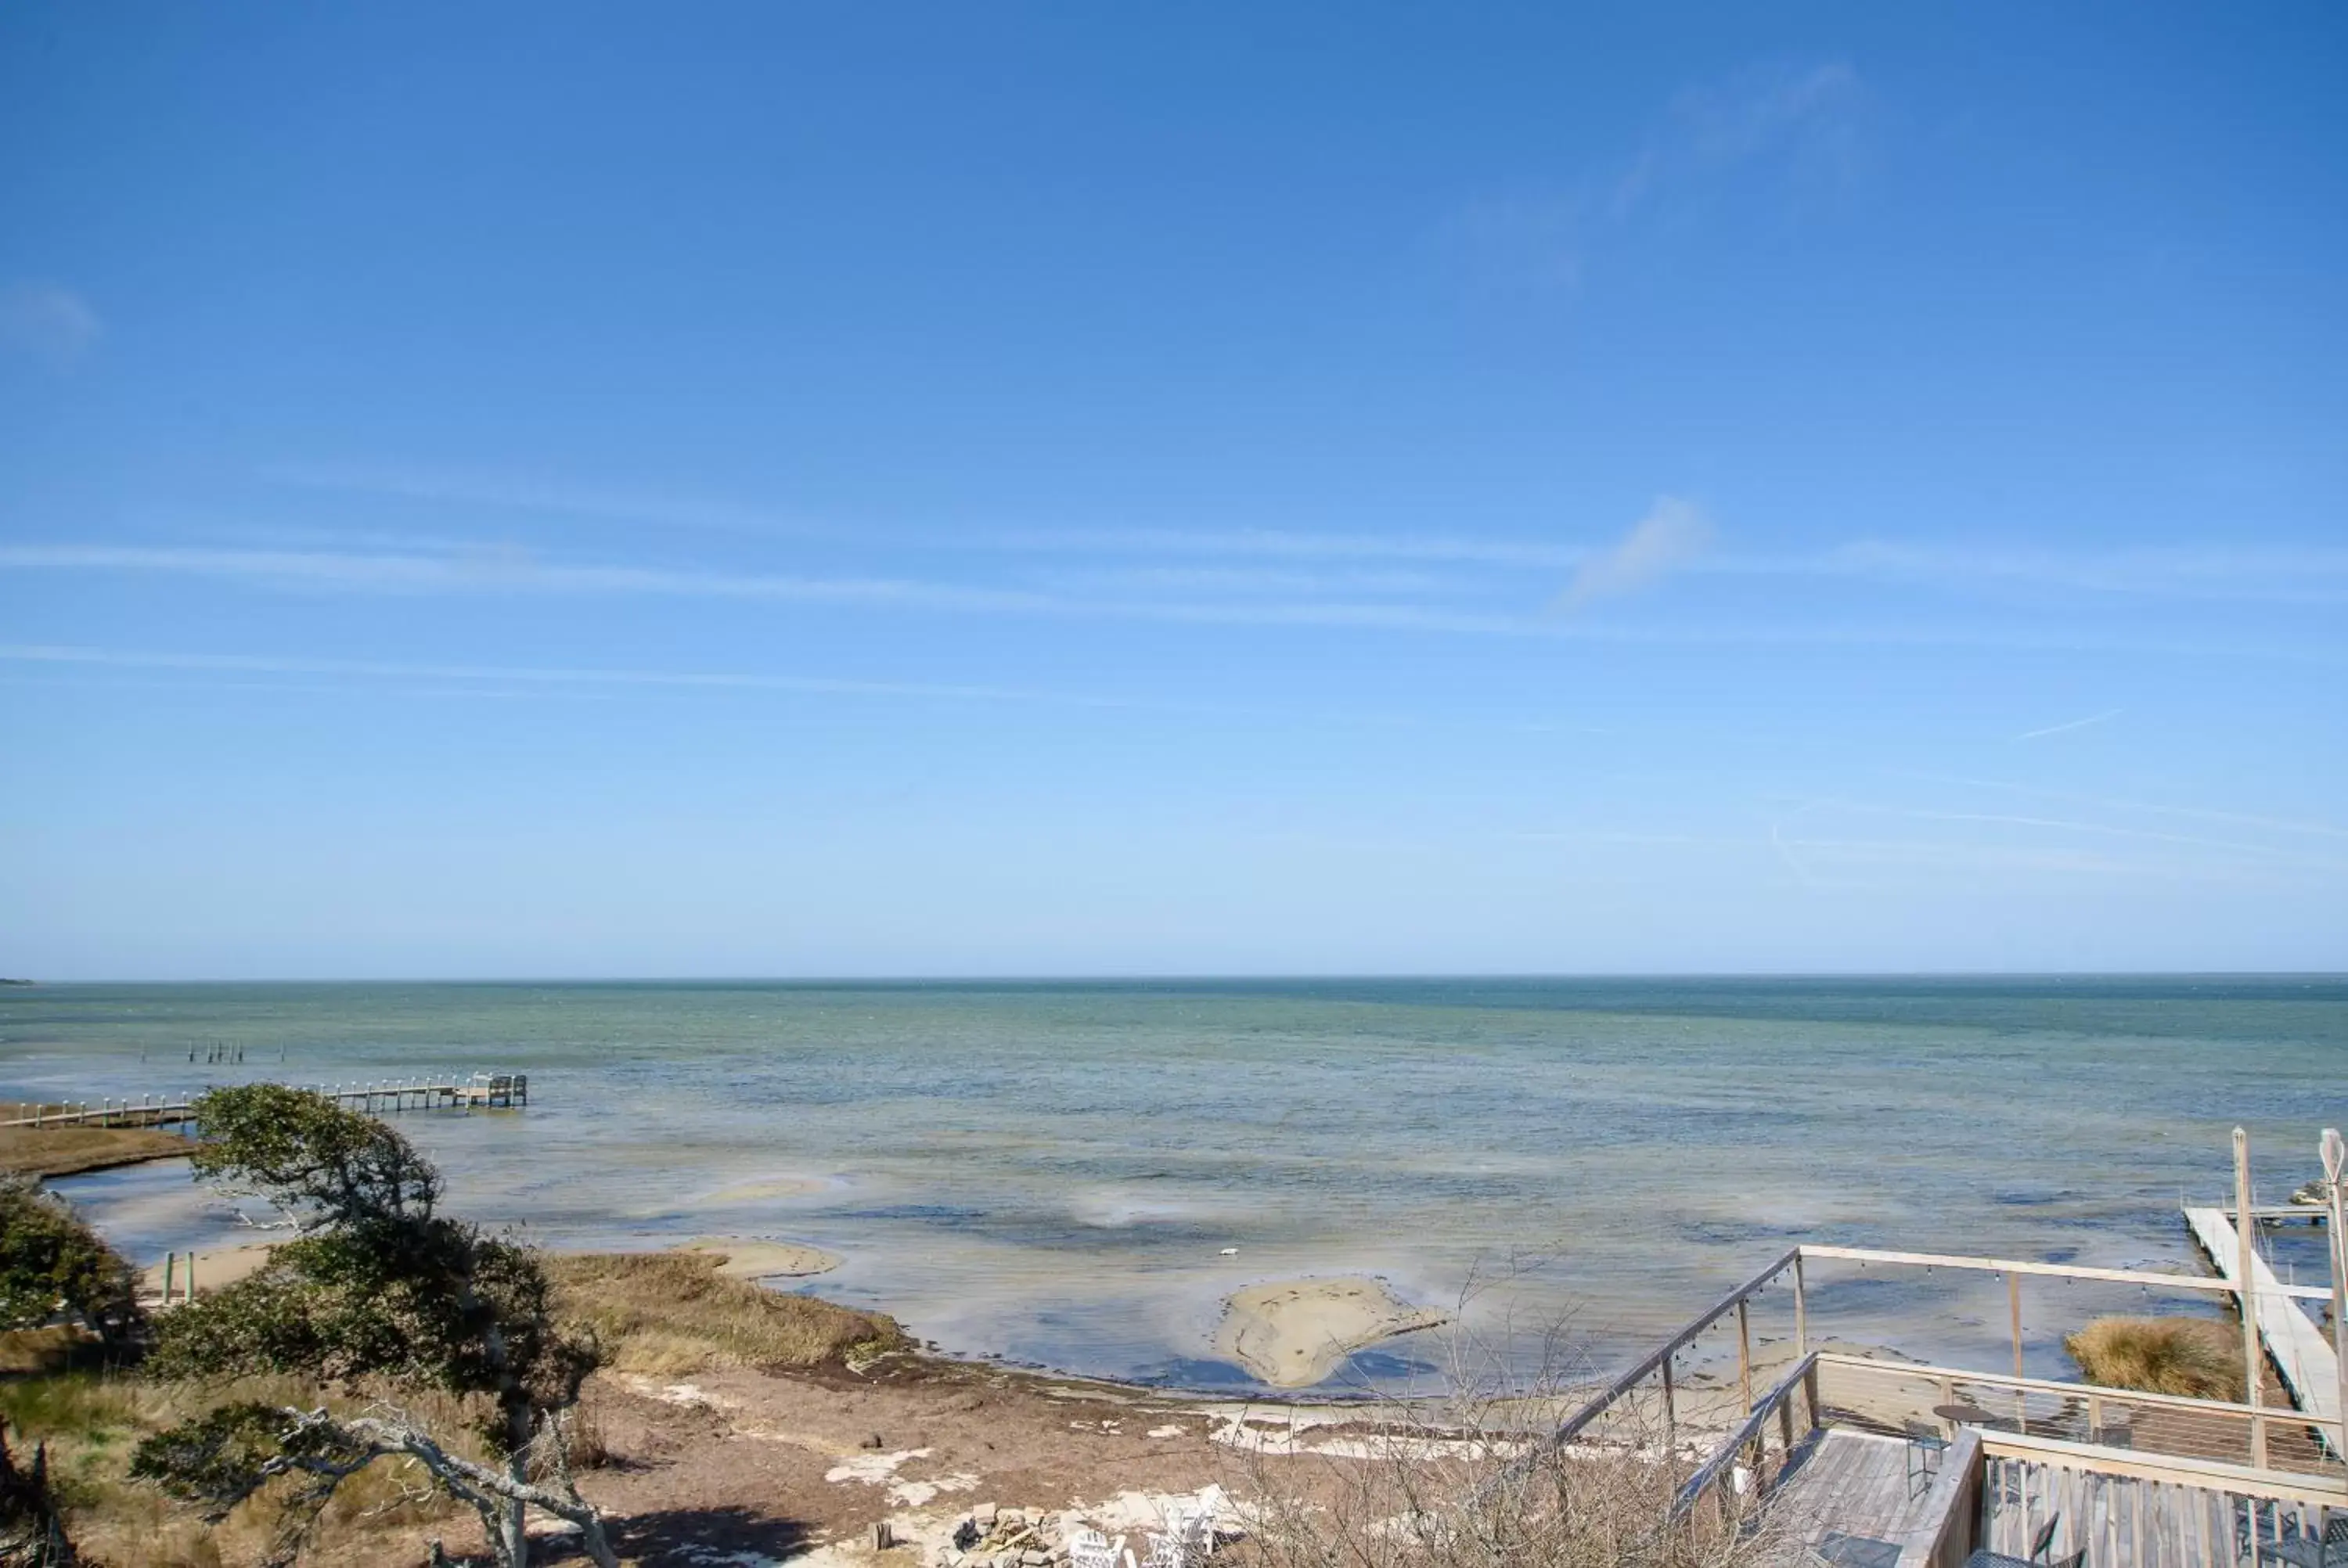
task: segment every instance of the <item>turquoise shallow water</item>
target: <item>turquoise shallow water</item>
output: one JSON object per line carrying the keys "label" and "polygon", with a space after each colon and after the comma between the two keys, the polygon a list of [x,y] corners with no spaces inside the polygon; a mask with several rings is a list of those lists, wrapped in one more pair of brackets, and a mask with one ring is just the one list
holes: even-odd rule
{"label": "turquoise shallow water", "polygon": [[[1797,1239],[2120,1265],[2186,1263],[2178,1197],[2227,1188],[2230,1126],[2250,1127],[2265,1198],[2310,1176],[2318,1128],[2348,1123],[2348,979],[1328,981],[852,986],[747,984],[48,987],[0,990],[0,1094],[91,1099],[254,1078],[344,1081],[494,1069],[530,1074],[534,1105],[512,1115],[405,1116],[400,1123],[447,1169],[456,1205],[554,1245],[648,1246],[705,1233],[807,1240],[846,1260],[815,1289],[885,1307],[943,1348],[1083,1371],[1216,1387],[1240,1378],[1210,1348],[1220,1297],[1262,1277],[1370,1271],[1413,1298],[1447,1304],[1478,1280],[1468,1320],[1520,1363],[1554,1319],[1600,1364],[1628,1356]],[[1996,1281],[1874,1272],[1818,1281],[1822,1332],[2003,1366],[2003,1288]],[[165,1164],[74,1180],[64,1188],[139,1255],[236,1239],[234,1216]],[[2053,1286],[2030,1305],[2033,1366],[2059,1370],[2058,1332],[2090,1310],[2148,1306],[2135,1293]],[[1391,1382],[1424,1370],[1434,1348],[1405,1340],[1349,1368],[1347,1381]],[[241,1043],[242,1068],[188,1063],[191,1041]],[[2319,1281],[2321,1245],[2285,1241],[2278,1266]]]}

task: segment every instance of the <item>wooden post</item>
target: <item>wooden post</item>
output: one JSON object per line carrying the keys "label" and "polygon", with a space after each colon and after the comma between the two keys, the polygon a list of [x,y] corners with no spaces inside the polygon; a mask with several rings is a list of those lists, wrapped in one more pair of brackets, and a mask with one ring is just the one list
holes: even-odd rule
{"label": "wooden post", "polygon": [[2348,1460],[2348,1234],[2343,1234],[2343,1212],[2348,1206],[2348,1147],[2338,1130],[2326,1128],[2321,1137],[2320,1154],[2329,1190],[2329,1236],[2333,1274],[2332,1311],[2336,1368],[2338,1372],[2340,1428],[2333,1433],[2335,1457]]}
{"label": "wooden post", "polygon": [[1736,1317],[1739,1338],[1738,1352],[1738,1370],[1740,1391],[1740,1415],[1749,1414],[1753,1408],[1752,1383],[1752,1363],[1747,1302],[1741,1297],[1736,1304]]}
{"label": "wooden post", "polygon": [[175,1278],[176,1253],[167,1253],[166,1267],[161,1294],[162,1302],[167,1305],[171,1301]]}
{"label": "wooden post", "polygon": [[[2257,1307],[2252,1284],[2255,1259],[2250,1161],[2246,1131],[2238,1125],[2233,1131],[2238,1240],[2238,1300],[2241,1316],[2246,1368],[2246,1402],[2255,1410],[2261,1403],[2263,1355],[2257,1326]],[[2268,1460],[2264,1421],[2255,1414],[2251,1417],[2252,1462],[2256,1468],[2266,1468]]]}
{"label": "wooden post", "polygon": [[196,1291],[196,1254],[191,1250],[187,1258],[184,1301],[191,1303],[195,1300]]}
{"label": "wooden post", "polygon": [[1666,1430],[1665,1446],[1667,1456],[1675,1450],[1676,1442],[1675,1431],[1676,1424],[1674,1383],[1672,1357],[1666,1354],[1662,1363],[1661,1369],[1664,1398],[1664,1415]]}
{"label": "wooden post", "polygon": [[[2008,1273],[2010,1317],[2013,1352],[2013,1372],[2017,1380],[2024,1376],[2024,1359],[2019,1274]],[[2026,1433],[2026,1395],[2018,1388],[2015,1394],[2017,1430]]]}
{"label": "wooden post", "polygon": [[1807,1337],[1806,1290],[1803,1258],[1797,1249],[1793,1264],[1797,1359],[1807,1355],[1809,1349]]}

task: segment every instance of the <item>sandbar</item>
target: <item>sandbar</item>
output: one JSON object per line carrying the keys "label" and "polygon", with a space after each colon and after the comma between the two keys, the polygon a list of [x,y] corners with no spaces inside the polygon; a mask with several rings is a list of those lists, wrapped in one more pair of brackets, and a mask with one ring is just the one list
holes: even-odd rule
{"label": "sandbar", "polygon": [[1247,1287],[1229,1297],[1217,1340],[1220,1350],[1270,1385],[1283,1388],[1309,1387],[1327,1379],[1354,1351],[1401,1335],[1438,1326],[1449,1320],[1446,1313],[1413,1307],[1395,1297],[1383,1281],[1365,1276],[1272,1282]]}
{"label": "sandbar", "polygon": [[752,1280],[781,1276],[798,1277],[823,1274],[838,1267],[841,1260],[815,1247],[803,1245],[739,1237],[716,1236],[696,1238],[670,1250],[724,1255],[717,1272],[727,1277]]}

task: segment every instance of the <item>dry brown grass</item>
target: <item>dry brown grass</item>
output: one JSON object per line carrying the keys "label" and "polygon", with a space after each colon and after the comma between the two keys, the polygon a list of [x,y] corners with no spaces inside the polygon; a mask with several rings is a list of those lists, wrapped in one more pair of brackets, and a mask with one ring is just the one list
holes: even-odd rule
{"label": "dry brown grass", "polygon": [[[53,1177],[186,1155],[191,1147],[191,1141],[175,1132],[152,1129],[74,1126],[37,1128],[0,1127],[0,1170],[38,1177]],[[0,1120],[14,1109],[0,1105]]]}
{"label": "dry brown grass", "polygon": [[772,1369],[812,1367],[901,1345],[903,1339],[894,1321],[806,1296],[778,1293],[717,1274],[721,1257],[708,1253],[551,1255],[545,1259],[561,1317],[594,1332],[614,1370],[670,1378],[721,1366]]}
{"label": "dry brown grass", "polygon": [[0,1333],[0,1376],[62,1373],[84,1365],[95,1366],[105,1359],[104,1348],[98,1337],[78,1325],[57,1325],[36,1328],[15,1330]]}
{"label": "dry brown grass", "polygon": [[[113,1372],[77,1373],[0,1379],[0,1412],[25,1441],[46,1443],[54,1481],[75,1542],[91,1563],[164,1568],[215,1568],[262,1562],[279,1537],[287,1482],[238,1506],[219,1526],[206,1524],[194,1510],[128,1476],[130,1453],[146,1435],[218,1405],[243,1399],[351,1410],[365,1402],[325,1394],[314,1384],[293,1378],[249,1379],[217,1387],[164,1386]],[[383,1562],[394,1533],[417,1525],[465,1522],[471,1516],[429,1487],[428,1479],[410,1461],[383,1460],[342,1484],[311,1537],[324,1561]],[[486,1458],[469,1430],[481,1414],[441,1395],[401,1401],[470,1458]]]}
{"label": "dry brown grass", "polygon": [[2109,1317],[2096,1319],[2065,1338],[2065,1348],[2089,1383],[2147,1392],[2241,1402],[2246,1391],[2245,1366],[2240,1335],[2231,1326],[2215,1319],[2177,1317]]}

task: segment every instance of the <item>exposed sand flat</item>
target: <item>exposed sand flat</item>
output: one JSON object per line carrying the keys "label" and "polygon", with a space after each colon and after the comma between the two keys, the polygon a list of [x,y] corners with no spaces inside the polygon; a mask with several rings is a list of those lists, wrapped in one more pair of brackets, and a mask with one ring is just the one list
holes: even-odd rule
{"label": "exposed sand flat", "polygon": [[[252,1276],[265,1265],[278,1243],[271,1242],[242,1245],[194,1254],[196,1294],[206,1295]],[[162,1292],[165,1266],[159,1262],[140,1271],[140,1295],[159,1299]],[[175,1295],[186,1289],[188,1254],[181,1254],[172,1282]]]}
{"label": "exposed sand flat", "polygon": [[823,1274],[839,1266],[839,1258],[814,1247],[802,1245],[737,1237],[716,1236],[696,1238],[670,1250],[725,1255],[725,1260],[716,1272],[725,1276],[750,1280],[783,1276],[799,1277]]}
{"label": "exposed sand flat", "polygon": [[1408,1306],[1395,1296],[1383,1282],[1365,1276],[1266,1283],[1248,1287],[1230,1296],[1217,1342],[1220,1349],[1266,1382],[1282,1388],[1309,1387],[1333,1375],[1352,1352],[1403,1334],[1438,1326],[1449,1320],[1447,1313]]}

